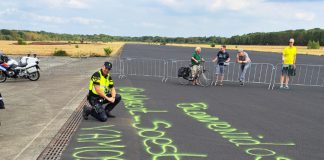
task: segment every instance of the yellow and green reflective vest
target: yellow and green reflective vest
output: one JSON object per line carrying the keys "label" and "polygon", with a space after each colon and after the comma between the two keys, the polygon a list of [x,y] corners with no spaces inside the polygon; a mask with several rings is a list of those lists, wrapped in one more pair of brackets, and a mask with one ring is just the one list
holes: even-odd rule
{"label": "yellow and green reflective vest", "polygon": [[100,69],[99,71],[94,73],[91,78],[90,80],[89,87],[89,92],[90,90],[93,94],[98,95],[98,94],[95,89],[94,85],[100,85],[100,90],[104,92],[105,93],[106,93],[113,87],[114,83],[109,73],[106,77],[102,75],[102,73]]}

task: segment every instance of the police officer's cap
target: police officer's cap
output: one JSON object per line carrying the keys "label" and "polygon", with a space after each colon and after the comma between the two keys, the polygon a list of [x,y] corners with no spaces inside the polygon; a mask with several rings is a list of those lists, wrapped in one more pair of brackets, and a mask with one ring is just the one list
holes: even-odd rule
{"label": "police officer's cap", "polygon": [[112,63],[108,62],[105,62],[104,65],[106,69],[111,70],[112,66]]}

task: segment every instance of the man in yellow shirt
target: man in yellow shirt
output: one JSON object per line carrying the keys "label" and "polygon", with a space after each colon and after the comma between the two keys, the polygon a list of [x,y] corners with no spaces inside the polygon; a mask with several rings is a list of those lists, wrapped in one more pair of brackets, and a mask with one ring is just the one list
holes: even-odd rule
{"label": "man in yellow shirt", "polygon": [[[293,74],[293,70],[297,67],[295,66],[296,60],[296,48],[294,45],[294,40],[292,37],[289,41],[289,46],[284,49],[282,56],[282,73],[280,81],[280,89],[289,89],[288,83],[289,83],[290,76],[294,75]],[[285,83],[285,87],[284,85]]]}

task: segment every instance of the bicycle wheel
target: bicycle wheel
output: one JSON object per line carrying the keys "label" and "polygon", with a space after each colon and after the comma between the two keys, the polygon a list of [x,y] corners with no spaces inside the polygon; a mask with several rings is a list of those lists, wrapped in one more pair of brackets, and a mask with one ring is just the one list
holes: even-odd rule
{"label": "bicycle wheel", "polygon": [[182,77],[178,77],[178,80],[180,84],[184,85],[188,85],[189,84],[189,80],[186,79]]}
{"label": "bicycle wheel", "polygon": [[211,85],[212,79],[211,80],[211,75],[208,70],[204,70],[199,77],[198,82],[199,80],[200,85],[204,87]]}

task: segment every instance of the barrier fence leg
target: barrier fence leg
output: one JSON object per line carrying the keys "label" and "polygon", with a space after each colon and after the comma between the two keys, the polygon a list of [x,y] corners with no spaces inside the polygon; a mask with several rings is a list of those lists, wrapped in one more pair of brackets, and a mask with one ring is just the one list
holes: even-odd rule
{"label": "barrier fence leg", "polygon": [[275,67],[275,72],[273,78],[272,85],[272,89],[273,91],[276,81],[277,73],[278,65]]}
{"label": "barrier fence leg", "polygon": [[[276,70],[274,66],[272,66],[272,70],[270,79],[268,89],[269,91],[271,88],[272,82],[274,85],[275,81],[276,80],[272,80],[276,78],[272,78],[276,76],[274,76],[274,73]],[[273,91],[273,88],[272,89]]]}
{"label": "barrier fence leg", "polygon": [[168,63],[166,60],[164,63],[164,77],[163,82],[166,83],[168,79]]}

